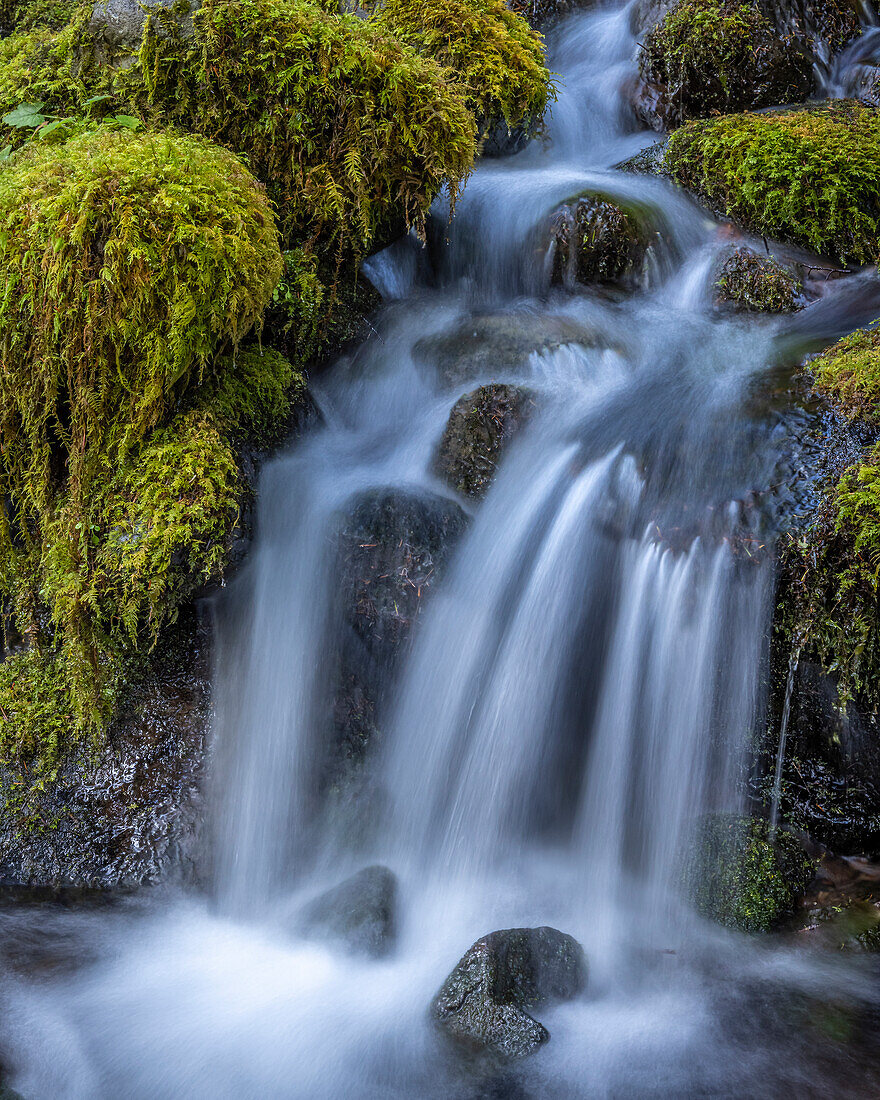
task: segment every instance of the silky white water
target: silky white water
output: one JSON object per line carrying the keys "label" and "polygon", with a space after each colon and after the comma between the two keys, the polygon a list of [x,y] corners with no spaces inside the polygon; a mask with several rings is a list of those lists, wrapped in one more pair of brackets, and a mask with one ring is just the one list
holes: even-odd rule
{"label": "silky white water", "polygon": [[[211,886],[206,894],[170,890],[107,913],[48,914],[41,934],[64,942],[80,964],[40,979],[6,978],[4,1059],[22,1096],[38,1098],[357,1098],[783,1097],[864,1095],[861,1070],[824,1030],[823,1005],[871,1006],[875,979],[858,965],[739,937],[701,922],[680,896],[678,865],[690,826],[703,812],[740,810],[752,736],[763,723],[773,581],[772,542],[785,496],[786,422],[762,397],[785,335],[780,322],[723,318],[713,311],[709,286],[724,236],[692,202],[661,180],[613,172],[613,166],[648,143],[630,118],[621,90],[635,70],[637,48],[627,7],[572,16],[553,36],[550,55],[561,84],[546,142],[476,170],[449,225],[438,203],[436,271],[411,240],[368,262],[367,270],[388,301],[372,338],[314,383],[322,421],[262,473],[257,538],[249,562],[217,609],[216,743],[210,801]],[[342,644],[336,545],[340,526],[364,494],[387,489],[445,498],[465,511],[468,526],[420,616],[402,664],[389,673],[372,744],[355,797],[335,799],[323,783],[332,723],[333,677]],[[523,1066],[488,1075],[456,1061],[433,1033],[426,1008],[445,976],[472,941],[493,929],[546,924],[573,934],[588,951],[591,979],[582,999],[541,1013],[552,1040]],[[638,201],[657,236],[637,291],[604,295],[550,289],[547,219],[561,202],[590,187]],[[460,502],[432,473],[435,450],[455,400],[482,382],[500,380],[528,387],[536,412],[516,437],[483,503]],[[400,882],[399,939],[388,958],[368,962],[298,936],[293,918],[302,899],[377,861],[392,868]],[[801,326],[834,335],[842,323],[833,290]],[[452,381],[444,365],[465,336],[480,367]]]}

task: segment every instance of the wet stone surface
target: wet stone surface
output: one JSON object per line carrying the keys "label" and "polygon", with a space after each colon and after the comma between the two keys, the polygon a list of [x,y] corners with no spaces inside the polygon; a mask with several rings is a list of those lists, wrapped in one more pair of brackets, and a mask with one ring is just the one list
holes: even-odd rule
{"label": "wet stone surface", "polygon": [[445,1035],[465,1050],[487,1054],[503,1062],[528,1056],[549,1040],[549,1032],[525,1010],[576,997],[587,985],[587,962],[582,948],[572,937],[548,926],[534,929],[510,929],[493,932],[474,943],[445,981],[431,1006],[432,1018]]}
{"label": "wet stone surface", "polygon": [[42,793],[32,792],[23,799],[13,776],[2,777],[2,794],[6,803],[0,822],[0,884],[104,889],[145,885],[170,876],[193,879],[199,852],[206,737],[210,710],[210,638],[207,626],[191,612],[183,616],[157,659],[154,672],[135,690],[108,733],[106,744],[96,755],[86,746],[66,759],[55,781]]}

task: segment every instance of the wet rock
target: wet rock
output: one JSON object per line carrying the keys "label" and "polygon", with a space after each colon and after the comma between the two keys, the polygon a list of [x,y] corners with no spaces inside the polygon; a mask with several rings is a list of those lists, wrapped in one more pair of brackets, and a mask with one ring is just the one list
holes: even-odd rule
{"label": "wet rock", "polygon": [[506,375],[526,370],[531,353],[556,349],[572,342],[592,347],[596,341],[595,334],[564,318],[526,313],[477,314],[467,319],[450,332],[424,339],[416,344],[414,351],[418,359],[438,375],[440,381],[452,388],[469,382],[494,381]]}
{"label": "wet rock", "polygon": [[714,284],[715,304],[739,311],[778,313],[793,312],[801,308],[803,300],[803,287],[793,272],[769,256],[763,256],[746,246],[739,246],[727,250],[722,259]]}
{"label": "wet rock", "polygon": [[656,131],[672,129],[689,119],[802,101],[812,92],[812,61],[801,41],[788,34],[782,35],[758,5],[744,6],[732,0],[681,0],[648,32],[640,58],[640,83],[631,90],[632,105],[639,119]]}
{"label": "wet rock", "polygon": [[786,35],[803,44],[809,55],[821,65],[825,64],[849,43],[862,34],[859,0],[785,0],[784,4],[769,4],[771,14],[780,35]]}
{"label": "wet rock", "polygon": [[462,397],[453,407],[442,438],[435,463],[435,470],[453,489],[476,500],[483,496],[494,478],[501,455],[513,435],[528,419],[534,407],[532,395],[522,387],[494,383],[482,387]]}
{"label": "wet rock", "polygon": [[393,949],[396,930],[397,883],[395,875],[385,866],[377,865],[365,868],[307,904],[301,912],[298,922],[300,930],[305,934],[329,939],[341,943],[352,952],[373,957],[381,957]]}
{"label": "wet rock", "polygon": [[583,196],[572,205],[563,206],[555,215],[553,281],[569,285],[575,282],[587,285],[634,282],[651,245],[651,235],[636,214],[598,196]]}
{"label": "wet rock", "polygon": [[633,34],[640,39],[660,23],[675,5],[678,0],[638,0],[630,9],[629,17]]}
{"label": "wet rock", "polygon": [[140,48],[147,18],[152,16],[152,27],[157,35],[175,34],[185,38],[193,34],[192,15],[200,5],[200,0],[187,0],[183,6],[179,0],[96,0],[85,34],[86,41],[100,59],[118,67],[126,67]]}
{"label": "wet rock", "polygon": [[527,20],[534,29],[545,31],[561,18],[576,10],[582,10],[594,6],[594,0],[508,0],[508,7]]}
{"label": "wet rock", "polygon": [[540,124],[528,122],[520,123],[512,127],[503,119],[486,120],[480,127],[480,152],[484,157],[497,158],[514,155],[524,149],[536,134]]}
{"label": "wet rock", "polygon": [[134,688],[97,757],[87,745],[65,760],[56,778],[42,788],[11,769],[0,774],[0,791],[4,804],[0,819],[0,883],[34,886],[103,889],[142,886],[172,876],[192,878],[199,855],[206,736],[210,705],[210,638],[208,628],[187,611],[162,644],[162,651],[141,683]]}
{"label": "wet rock", "polygon": [[796,838],[782,828],[772,832],[764,820],[729,814],[707,815],[699,822],[684,861],[683,875],[685,887],[698,913],[723,925],[750,933],[770,931],[791,913],[813,876],[815,866]]}
{"label": "wet rock", "polygon": [[431,1005],[432,1018],[446,1035],[463,1048],[476,1053],[484,1053],[504,1061],[521,1058],[531,1054],[550,1038],[548,1031],[526,1011],[554,1002],[574,998],[586,987],[587,963],[582,947],[570,936],[550,927],[501,930],[491,933],[474,943],[447,978]]}
{"label": "wet rock", "polygon": [[327,783],[341,783],[361,761],[376,733],[375,714],[384,691],[389,688],[425,602],[444,571],[454,547],[467,526],[467,516],[458,504],[437,494],[385,488],[367,493],[354,504],[340,531],[337,574],[340,578],[339,600],[345,629],[334,696],[334,747],[328,767]]}
{"label": "wet rock", "polygon": [[643,174],[664,177],[669,177],[664,165],[664,156],[668,141],[664,140],[651,145],[637,154],[614,166],[616,170],[636,174]]}
{"label": "wet rock", "polygon": [[802,901],[803,915],[798,931],[812,944],[836,951],[880,952],[880,865],[861,858],[842,858],[825,851],[820,858],[816,874]]}

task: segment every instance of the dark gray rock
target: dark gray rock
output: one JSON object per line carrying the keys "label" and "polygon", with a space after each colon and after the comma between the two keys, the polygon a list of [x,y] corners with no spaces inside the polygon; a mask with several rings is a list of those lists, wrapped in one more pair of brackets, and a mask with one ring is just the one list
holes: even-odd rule
{"label": "dark gray rock", "polygon": [[448,1037],[465,1049],[505,1061],[525,1057],[550,1039],[547,1030],[526,1011],[559,1001],[572,999],[582,992],[587,982],[587,962],[582,947],[570,936],[550,927],[498,930],[475,942],[448,977],[431,1005],[431,1017]]}
{"label": "dark gray rock", "polygon": [[354,953],[380,958],[393,948],[396,932],[397,879],[387,867],[376,865],[365,868],[307,904],[299,915],[298,928],[305,934],[338,942]]}
{"label": "dark gray rock", "polygon": [[436,494],[395,489],[372,490],[355,501],[340,530],[337,570],[343,637],[337,680],[334,689],[334,744],[328,765],[327,783],[332,786],[351,776],[376,734],[375,716],[378,705],[391,684],[426,600],[444,571],[454,547],[467,526],[467,516],[456,502]]}
{"label": "dark gray rock", "polygon": [[655,143],[638,153],[614,166],[616,170],[634,174],[645,174],[668,178],[664,160],[668,141],[664,140]]}
{"label": "dark gray rock", "polygon": [[640,216],[598,195],[585,195],[559,209],[554,218],[554,246],[553,281],[570,286],[576,282],[586,285],[629,284],[636,282],[652,242],[653,235]]}
{"label": "dark gray rock", "polygon": [[206,626],[196,622],[194,614],[188,611],[162,641],[162,649],[141,683],[133,689],[98,754],[86,745],[66,758],[54,781],[29,787],[15,768],[0,773],[0,884],[64,888],[110,889],[138,887],[174,875],[192,879],[199,854],[206,735],[210,708],[210,637]]}
{"label": "dark gray rock", "polygon": [[503,119],[489,119],[480,126],[480,152],[484,157],[497,158],[514,155],[522,150],[538,132],[539,124],[524,122],[512,127]]}
{"label": "dark gray rock", "polygon": [[463,396],[452,409],[437,454],[435,470],[449,485],[464,495],[477,500],[484,496],[494,478],[502,453],[517,430],[526,422],[534,407],[533,395],[522,387],[497,383],[492,383]]}

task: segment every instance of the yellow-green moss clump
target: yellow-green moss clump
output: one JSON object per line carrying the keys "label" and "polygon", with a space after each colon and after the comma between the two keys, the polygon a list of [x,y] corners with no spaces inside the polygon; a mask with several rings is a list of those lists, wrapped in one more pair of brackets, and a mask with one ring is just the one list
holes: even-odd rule
{"label": "yellow-green moss clump", "polygon": [[[115,675],[115,663],[139,637],[152,638],[188,590],[218,569],[237,511],[238,472],[227,436],[248,413],[229,396],[237,361],[232,351],[261,317],[283,269],[274,217],[264,190],[234,156],[201,140],[166,134],[137,134],[101,129],[58,146],[33,143],[0,169],[0,388],[1,486],[7,505],[0,527],[0,584],[18,629],[38,651],[57,655],[75,706],[73,729],[97,729],[107,715],[104,687]],[[277,368],[263,387],[251,378],[253,410],[274,386]],[[218,395],[219,414],[193,400],[201,392]]]}
{"label": "yellow-green moss clump", "polygon": [[747,114],[690,123],[671,135],[664,165],[676,181],[755,232],[786,239],[847,263],[862,264],[880,259],[880,112],[846,101],[832,101],[824,105],[774,114]]}
{"label": "yellow-green moss clump", "polygon": [[82,7],[83,0],[7,0],[4,13],[4,4],[0,2],[0,17],[9,27],[11,31],[28,31],[38,27],[61,28],[69,21],[78,7]]}
{"label": "yellow-green moss clump", "polygon": [[812,84],[810,60],[794,41],[779,34],[759,4],[730,0],[681,0],[648,35],[639,60],[642,77],[658,88],[663,102],[664,123],[676,125],[690,118],[802,100],[809,94]]}
{"label": "yellow-green moss clump", "polygon": [[835,407],[850,419],[859,419],[874,424],[880,423],[880,326],[854,332],[841,340],[810,364],[814,391],[831,400]]}
{"label": "yellow-green moss clump", "polygon": [[432,58],[451,71],[453,78],[462,88],[468,105],[482,126],[494,120],[504,120],[510,128],[518,125],[533,126],[541,121],[547,102],[551,76],[545,66],[540,36],[518,15],[514,14],[502,0],[406,0],[382,0],[376,6],[374,20],[423,56]]}
{"label": "yellow-green moss clump", "polygon": [[184,41],[149,19],[138,63],[116,78],[116,89],[134,112],[201,133],[230,148],[245,152],[255,174],[266,183],[280,215],[285,238],[336,243],[356,251],[368,247],[378,226],[394,215],[420,227],[431,201],[444,185],[454,198],[472,163],[475,147],[473,118],[441,68],[433,61],[419,56],[381,27],[352,15],[333,14],[303,0],[206,0],[193,18],[194,34]]}

